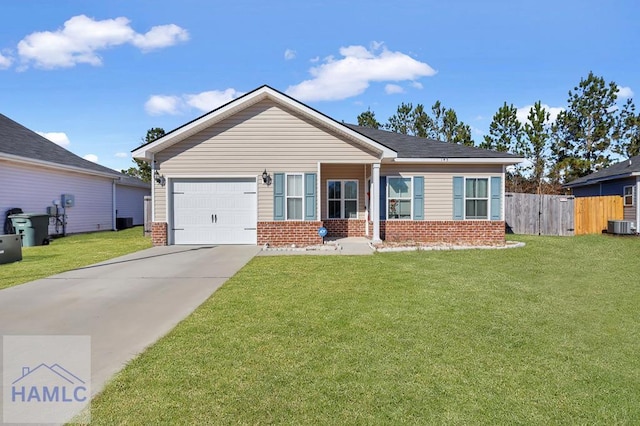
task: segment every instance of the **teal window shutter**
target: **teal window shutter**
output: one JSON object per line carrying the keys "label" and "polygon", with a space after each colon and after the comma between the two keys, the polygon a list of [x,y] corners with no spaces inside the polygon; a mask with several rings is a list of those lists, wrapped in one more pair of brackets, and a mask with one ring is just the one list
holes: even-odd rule
{"label": "teal window shutter", "polygon": [[316,220],[316,173],[309,173],[304,175],[304,182],[305,187],[304,191],[305,197],[305,209],[304,220]]}
{"label": "teal window shutter", "polygon": [[491,220],[500,220],[501,216],[502,188],[502,177],[491,177]]}
{"label": "teal window shutter", "polygon": [[453,220],[464,220],[464,177],[456,176],[453,179]]}
{"label": "teal window shutter", "polygon": [[285,173],[274,173],[274,177],[273,181],[274,187],[274,220],[285,220]]}
{"label": "teal window shutter", "polygon": [[385,176],[381,176],[380,179],[380,193],[379,202],[380,216],[380,220],[386,220],[386,184],[387,180]]}
{"label": "teal window shutter", "polygon": [[424,176],[413,176],[413,220],[424,220]]}

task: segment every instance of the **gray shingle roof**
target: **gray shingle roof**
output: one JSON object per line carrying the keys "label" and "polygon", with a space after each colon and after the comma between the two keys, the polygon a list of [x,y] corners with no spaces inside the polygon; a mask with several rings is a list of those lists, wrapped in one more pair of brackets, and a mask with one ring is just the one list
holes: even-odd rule
{"label": "gray shingle roof", "polygon": [[1,153],[67,166],[84,169],[90,172],[105,174],[106,173],[111,174],[115,177],[121,174],[108,168],[84,159],[59,146],[40,135],[12,120],[0,113],[0,153]]}
{"label": "gray shingle roof", "polygon": [[627,160],[615,164],[591,174],[574,180],[564,185],[566,187],[584,186],[598,182],[621,178],[630,176],[634,173],[640,174],[640,154]]}
{"label": "gray shingle roof", "polygon": [[484,149],[443,142],[431,139],[407,135],[350,124],[344,124],[344,125],[357,132],[397,152],[399,158],[513,158],[515,163],[520,157],[509,153],[493,151]]}

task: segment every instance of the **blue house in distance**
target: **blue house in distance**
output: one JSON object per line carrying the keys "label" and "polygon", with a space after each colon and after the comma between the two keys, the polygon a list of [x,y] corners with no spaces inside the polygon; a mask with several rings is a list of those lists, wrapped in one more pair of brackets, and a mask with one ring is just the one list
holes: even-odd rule
{"label": "blue house in distance", "polygon": [[570,188],[576,197],[606,196],[615,195],[623,197],[624,220],[633,222],[636,229],[640,221],[640,210],[637,206],[638,203],[637,196],[640,190],[640,155],[610,166],[599,171],[575,180],[564,185],[565,188]]}

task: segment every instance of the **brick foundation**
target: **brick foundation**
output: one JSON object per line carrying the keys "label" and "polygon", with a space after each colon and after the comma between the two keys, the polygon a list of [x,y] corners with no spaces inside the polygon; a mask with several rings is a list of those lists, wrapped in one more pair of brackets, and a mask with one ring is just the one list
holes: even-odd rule
{"label": "brick foundation", "polygon": [[271,221],[269,222],[258,222],[257,227],[257,235],[258,245],[268,244],[275,247],[295,244],[297,246],[305,246],[322,244],[322,239],[318,234],[318,229],[323,226],[323,222],[319,221]]}
{"label": "brick foundation", "polygon": [[321,223],[323,223],[328,232],[328,237],[342,238],[347,237],[365,237],[365,225],[366,221],[364,219],[360,220],[354,219],[326,219]]}
{"label": "brick foundation", "polygon": [[505,243],[505,221],[420,221],[400,220],[380,221],[380,236],[382,240],[393,242],[413,241],[418,242],[473,245],[501,245]]}
{"label": "brick foundation", "polygon": [[152,222],[151,237],[153,246],[167,246],[167,222]]}

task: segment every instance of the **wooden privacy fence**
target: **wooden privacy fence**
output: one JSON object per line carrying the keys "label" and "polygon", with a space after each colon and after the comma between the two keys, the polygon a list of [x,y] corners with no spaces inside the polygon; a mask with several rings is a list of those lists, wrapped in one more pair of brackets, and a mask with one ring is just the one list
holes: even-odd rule
{"label": "wooden privacy fence", "polygon": [[573,196],[513,193],[505,193],[505,220],[508,233],[539,235],[552,235],[565,236],[591,234],[598,234],[607,228],[608,220],[623,220],[623,201],[621,196],[577,197]]}
{"label": "wooden privacy fence", "polygon": [[623,220],[623,198],[620,196],[596,196],[594,197],[581,197],[575,199],[575,234],[578,235],[600,233],[608,227],[608,220]]}
{"label": "wooden privacy fence", "polygon": [[505,193],[505,219],[508,233],[539,235],[548,235],[567,236],[574,235],[574,196],[516,193]]}

